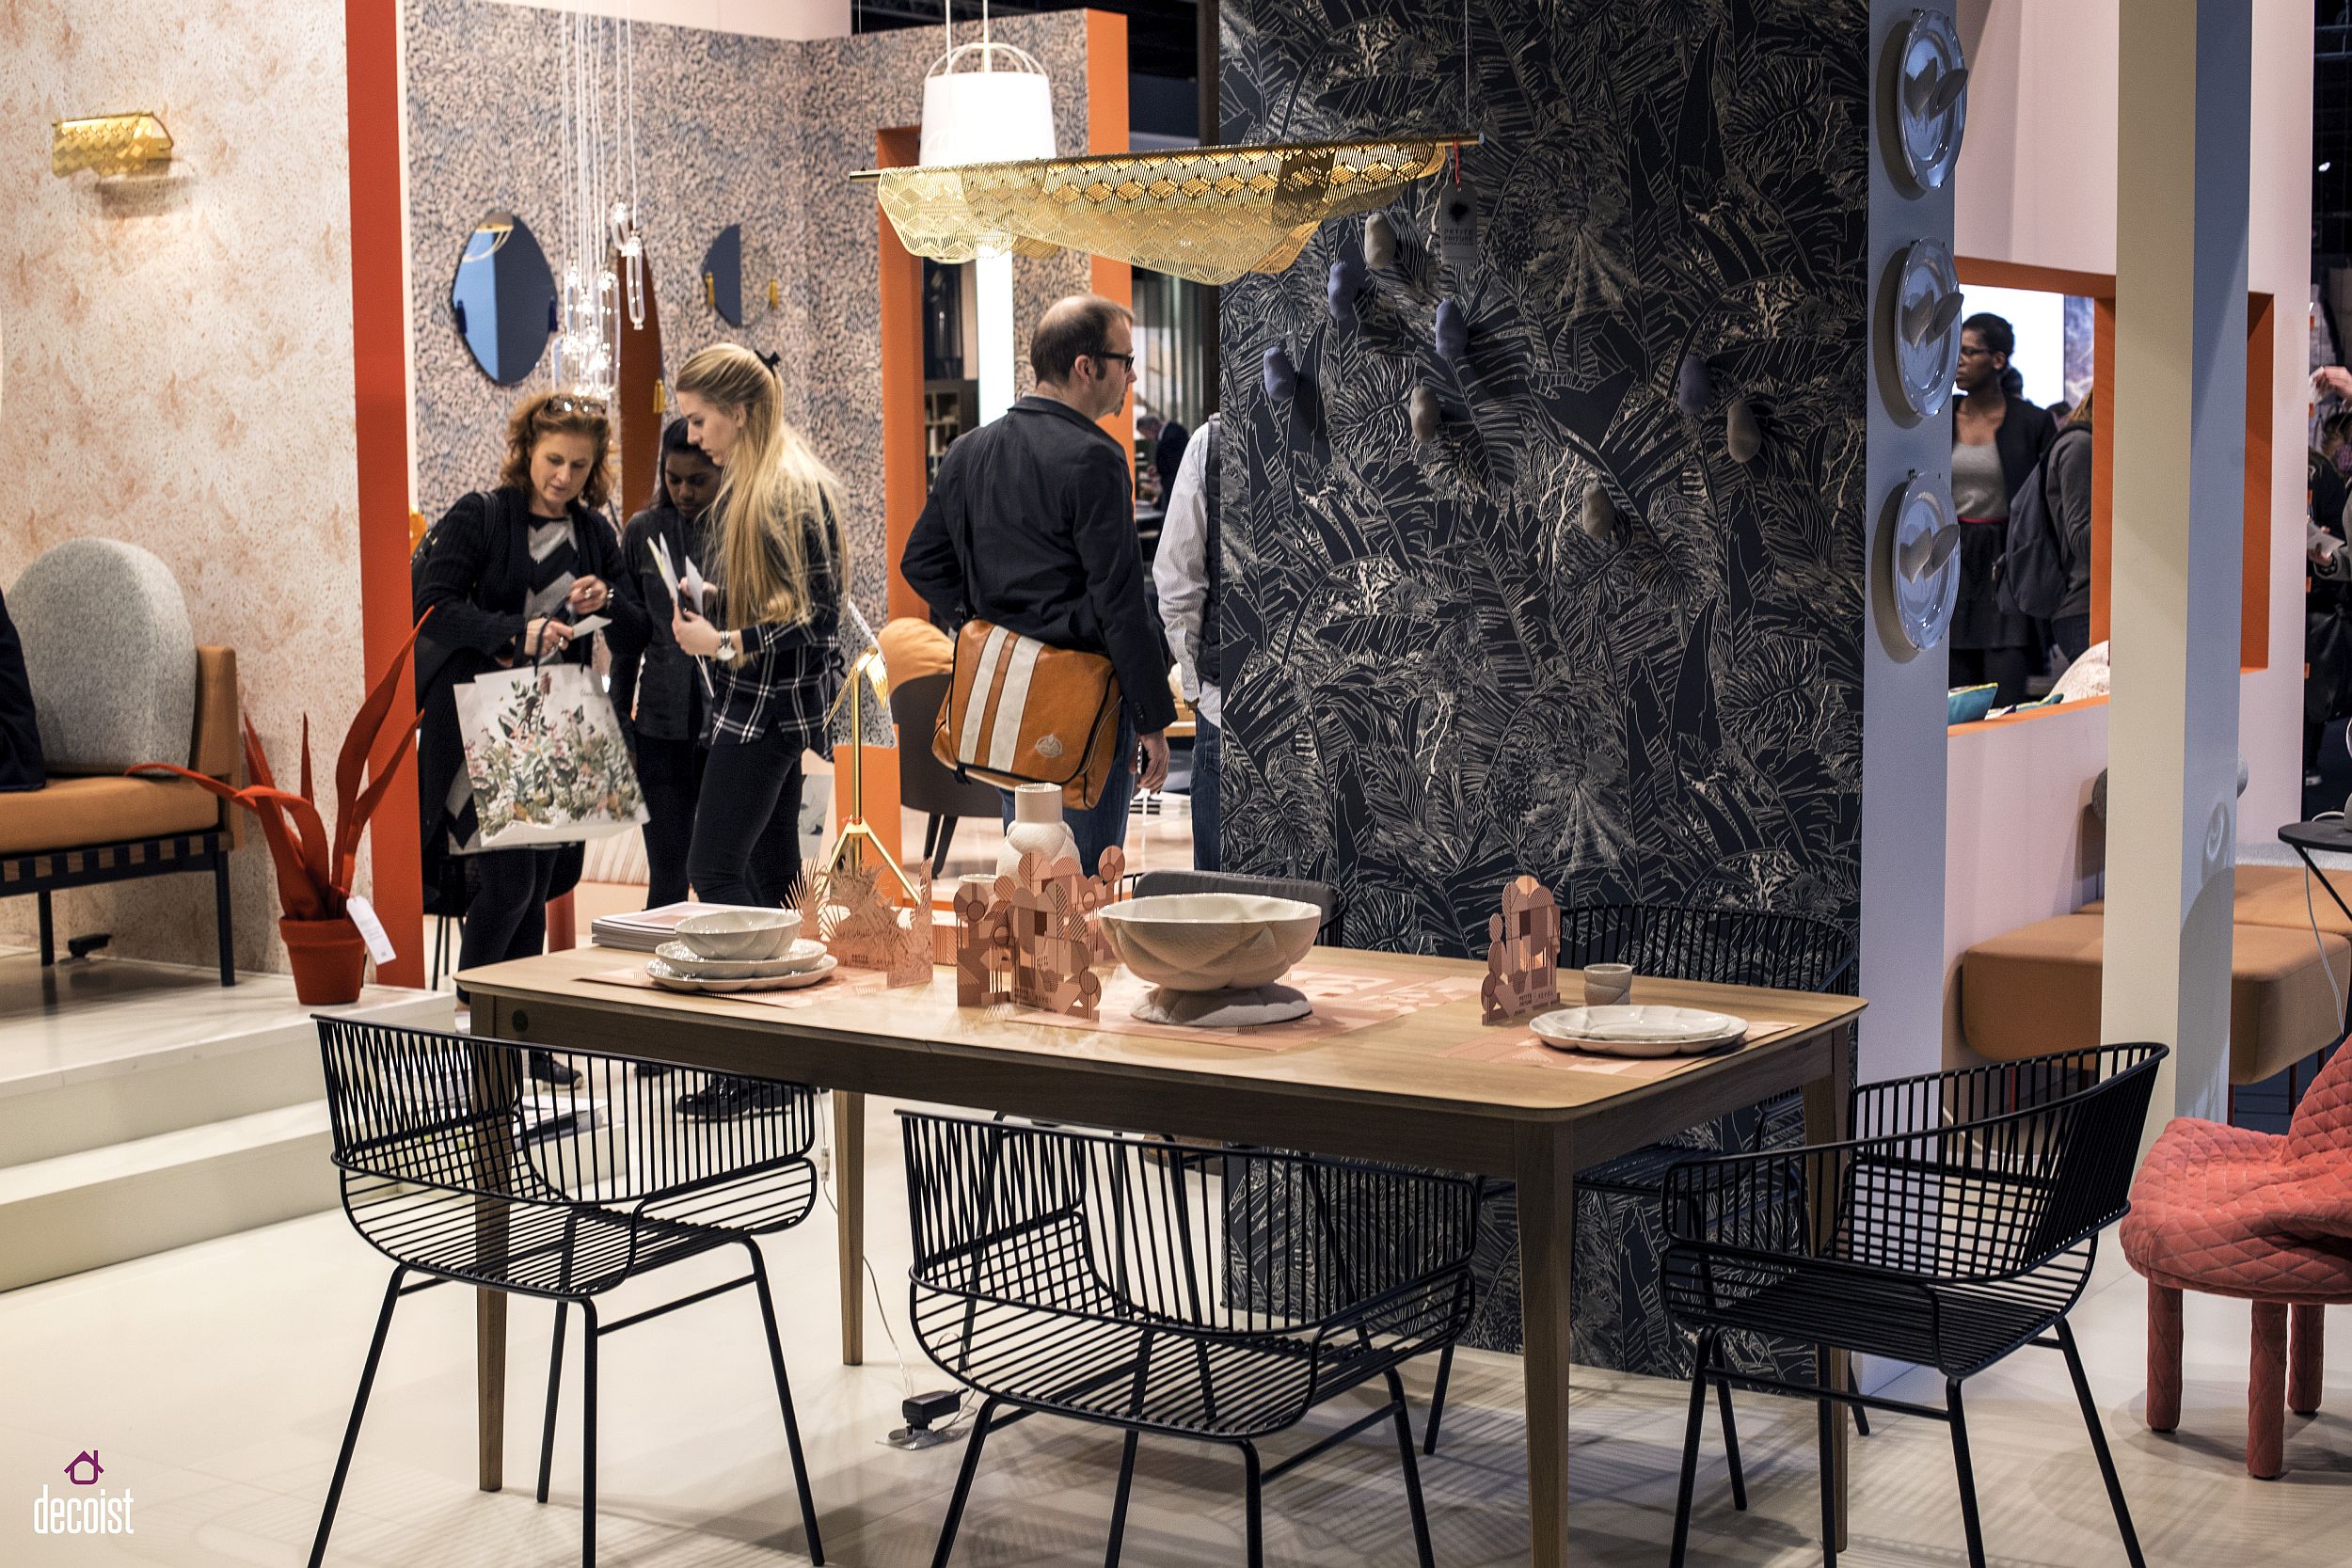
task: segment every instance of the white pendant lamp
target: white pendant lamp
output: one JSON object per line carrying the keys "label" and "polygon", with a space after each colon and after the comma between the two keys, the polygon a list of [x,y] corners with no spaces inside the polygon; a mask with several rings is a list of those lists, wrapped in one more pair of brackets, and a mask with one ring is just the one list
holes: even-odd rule
{"label": "white pendant lamp", "polygon": [[[926,77],[918,160],[925,166],[1051,158],[1057,154],[1049,80],[1039,62],[1019,48],[993,40],[985,0],[980,40],[954,46],[951,24],[947,28],[949,46]],[[980,420],[986,423],[1005,412],[1013,401],[1014,376],[1011,262],[1014,235],[982,235],[975,257]]]}

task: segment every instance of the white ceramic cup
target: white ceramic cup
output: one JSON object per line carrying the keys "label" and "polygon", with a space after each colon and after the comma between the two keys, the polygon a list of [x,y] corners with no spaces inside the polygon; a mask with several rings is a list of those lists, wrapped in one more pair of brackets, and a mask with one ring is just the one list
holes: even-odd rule
{"label": "white ceramic cup", "polygon": [[1592,1006],[1620,1005],[1628,1001],[1633,977],[1633,968],[1624,963],[1601,963],[1589,965],[1583,970],[1583,991],[1585,1006]]}

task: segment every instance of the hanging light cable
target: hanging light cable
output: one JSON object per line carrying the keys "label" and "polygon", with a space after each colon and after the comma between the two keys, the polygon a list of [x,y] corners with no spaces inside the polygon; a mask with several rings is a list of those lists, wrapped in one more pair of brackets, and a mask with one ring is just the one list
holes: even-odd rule
{"label": "hanging light cable", "polygon": [[583,4],[573,4],[559,28],[559,117],[566,166],[562,229],[566,240],[550,376],[558,388],[610,400],[617,385],[625,309],[629,325],[642,328],[646,314],[636,171],[633,21],[626,12],[617,20],[590,15]]}

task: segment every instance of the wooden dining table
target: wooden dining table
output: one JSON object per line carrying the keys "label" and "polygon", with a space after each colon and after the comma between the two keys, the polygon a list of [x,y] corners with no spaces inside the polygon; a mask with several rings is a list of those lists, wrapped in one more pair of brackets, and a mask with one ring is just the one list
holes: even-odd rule
{"label": "wooden dining table", "polygon": [[[1745,1043],[1721,1053],[1650,1064],[1547,1051],[1518,1023],[1482,1026],[1476,990],[1485,964],[1421,956],[1317,949],[1292,978],[1329,977],[1333,996],[1368,988],[1409,998],[1391,1018],[1279,1043],[1138,1029],[1108,995],[1102,1026],[992,1007],[959,1007],[953,968],[935,969],[928,985],[896,989],[845,971],[819,987],[756,999],[626,988],[596,977],[642,968],[642,955],[590,947],[485,967],[456,976],[470,995],[475,1034],[806,1085],[834,1091],[840,1301],[844,1362],[862,1362],[866,1095],[1479,1174],[1516,1182],[1531,1560],[1539,1568],[1567,1562],[1570,1264],[1576,1172],[1786,1091],[1802,1090],[1808,1143],[1844,1136],[1856,998],[1642,978],[1633,999],[1728,1012],[1755,1024]],[[477,1297],[480,1486],[502,1485],[506,1296],[484,1290]],[[1830,1462],[1840,1537],[1845,1533],[1845,1422],[1837,1422]],[[1824,1370],[1842,1384],[1844,1355],[1821,1346]],[[1563,996],[1581,995],[1581,976],[1562,971]]]}

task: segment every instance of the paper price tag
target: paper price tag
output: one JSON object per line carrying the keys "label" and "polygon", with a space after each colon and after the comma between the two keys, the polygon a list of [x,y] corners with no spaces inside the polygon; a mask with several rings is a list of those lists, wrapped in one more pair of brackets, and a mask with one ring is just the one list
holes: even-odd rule
{"label": "paper price tag", "polygon": [[368,901],[356,894],[346,900],[346,911],[358,930],[374,962],[380,966],[393,961],[398,955],[383,926]]}

